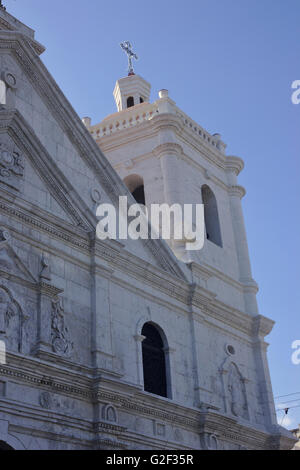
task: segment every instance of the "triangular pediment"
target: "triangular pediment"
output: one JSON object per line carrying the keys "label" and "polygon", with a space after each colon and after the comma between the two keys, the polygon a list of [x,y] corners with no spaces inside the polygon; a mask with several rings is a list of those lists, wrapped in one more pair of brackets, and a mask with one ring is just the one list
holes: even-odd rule
{"label": "triangular pediment", "polygon": [[3,126],[0,132],[0,166],[4,171],[0,172],[0,188],[11,192],[17,196],[38,207],[43,211],[48,212],[65,222],[81,228],[88,232],[92,230],[96,223],[96,218],[68,181],[27,123],[19,113],[15,112],[0,113],[0,119],[6,115],[6,119],[2,121]]}
{"label": "triangular pediment", "polygon": [[[68,148],[72,147],[73,157],[72,163],[88,177],[89,181],[93,181],[96,188],[101,190],[103,195],[102,201],[110,202],[117,208],[120,195],[131,197],[129,192],[75,112],[45,67],[29,46],[25,39],[14,33],[17,50],[13,46],[9,54],[16,64],[16,71],[19,66],[29,82],[25,86],[32,87],[39,97],[39,109],[50,114],[46,126],[50,124],[58,129]],[[39,123],[34,130],[28,123],[32,123],[32,116],[22,112],[22,116],[18,111],[0,110],[0,132],[7,132],[21,151],[26,154],[32,166],[44,181],[50,193],[63,211],[71,218],[75,226],[83,229],[88,233],[94,232],[98,221],[95,215],[95,205],[91,204],[90,196],[79,188],[76,182],[78,175],[74,171],[64,167],[59,159],[54,156],[50,145],[46,147],[45,134],[39,131]],[[134,247],[132,243],[126,241],[122,243],[125,249],[157,267],[179,278],[189,281],[190,275],[188,268],[178,260],[165,242],[160,240],[139,240]],[[11,43],[12,35],[6,36],[5,32],[0,32],[0,44]],[[94,188],[89,187],[89,192]]]}
{"label": "triangular pediment", "polygon": [[2,228],[0,228],[0,277],[12,276],[20,280],[28,282],[32,284],[36,284],[38,282],[21,260],[9,242],[10,240],[10,235]]}

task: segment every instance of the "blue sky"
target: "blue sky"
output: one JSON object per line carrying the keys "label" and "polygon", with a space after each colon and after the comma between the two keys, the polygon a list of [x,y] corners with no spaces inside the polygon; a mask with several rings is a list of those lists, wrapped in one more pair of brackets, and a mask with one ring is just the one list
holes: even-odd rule
{"label": "blue sky", "polygon": [[[96,0],[5,0],[8,11],[36,30],[36,38],[47,47],[42,59],[80,116],[91,116],[94,123],[116,110],[112,94],[116,79],[126,75],[126,59],[118,44],[127,39],[132,42],[140,58],[135,71],[151,82],[153,101],[161,88],[168,88],[171,97],[187,114],[212,133],[220,132],[228,146],[228,154],[238,155],[244,159],[246,165],[239,182],[247,188],[247,194],[243,202],[254,277],[260,285],[259,301],[260,313],[275,320],[277,324],[268,339],[270,343],[268,355],[275,397],[299,391],[298,395],[276,400],[278,406],[286,400],[299,399],[287,405],[300,405],[300,365],[296,366],[291,363],[291,343],[300,337],[299,233],[300,107],[291,103],[291,83],[300,77],[300,0],[152,0],[110,1]],[[300,407],[291,409],[282,424],[293,427],[300,423]]]}

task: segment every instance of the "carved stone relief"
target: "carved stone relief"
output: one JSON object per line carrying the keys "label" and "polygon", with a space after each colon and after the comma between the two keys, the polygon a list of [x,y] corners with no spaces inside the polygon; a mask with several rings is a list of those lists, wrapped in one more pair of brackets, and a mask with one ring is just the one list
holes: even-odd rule
{"label": "carved stone relief", "polygon": [[24,175],[24,159],[20,152],[16,148],[13,144],[10,145],[6,143],[0,143],[0,182],[16,190],[20,190],[21,181]]}
{"label": "carved stone relief", "polygon": [[243,417],[244,419],[248,419],[248,408],[247,399],[246,395],[245,382],[238,369],[236,365],[233,362],[230,366],[228,374],[228,388],[229,396],[230,410],[234,416],[239,417]]}
{"label": "carved stone relief", "polygon": [[2,285],[0,288],[0,339],[3,339],[5,342],[7,352],[13,351],[16,352],[22,352],[23,327],[26,317],[23,318],[23,314],[21,308],[14,298],[10,290],[6,286]]}
{"label": "carved stone relief", "polygon": [[51,324],[51,338],[53,351],[58,354],[61,355],[69,356],[73,350],[73,344],[70,339],[69,331],[65,324],[64,311],[61,299],[57,299],[52,301]]}
{"label": "carved stone relief", "polygon": [[177,428],[176,430],[175,428],[174,434],[174,438],[176,442],[180,442],[180,443],[184,442],[183,434],[182,434],[181,430]]}
{"label": "carved stone relief", "polygon": [[102,419],[104,419],[106,421],[113,423],[117,423],[118,421],[117,410],[111,405],[104,405],[102,409]]}
{"label": "carved stone relief", "polygon": [[6,334],[7,330],[8,330],[11,319],[16,315],[17,315],[17,311],[16,307],[10,298],[10,297],[7,291],[2,288],[0,288],[0,333],[5,334]]}
{"label": "carved stone relief", "polygon": [[203,450],[218,450],[219,446],[218,440],[216,435],[215,434],[203,433],[201,436],[200,441],[201,439],[201,445]]}
{"label": "carved stone relief", "polygon": [[64,412],[69,412],[73,414],[76,410],[76,414],[78,414],[74,400],[69,399],[62,396],[59,396],[46,391],[40,393],[39,398],[39,403],[42,408],[50,410],[64,410]]}

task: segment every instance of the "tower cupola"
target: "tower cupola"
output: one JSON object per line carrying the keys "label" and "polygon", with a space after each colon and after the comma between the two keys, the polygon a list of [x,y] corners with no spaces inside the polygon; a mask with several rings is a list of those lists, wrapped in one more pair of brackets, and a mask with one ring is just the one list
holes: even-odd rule
{"label": "tower cupola", "polygon": [[148,82],[138,75],[133,74],[118,80],[113,93],[117,107],[118,111],[122,111],[133,106],[135,106],[144,102],[148,102],[150,98],[151,86]]}

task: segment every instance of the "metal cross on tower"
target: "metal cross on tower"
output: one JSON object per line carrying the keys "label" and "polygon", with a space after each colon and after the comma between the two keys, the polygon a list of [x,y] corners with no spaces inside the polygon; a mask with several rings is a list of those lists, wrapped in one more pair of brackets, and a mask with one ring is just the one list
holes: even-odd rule
{"label": "metal cross on tower", "polygon": [[128,57],[128,75],[134,75],[133,60],[133,59],[138,60],[138,56],[133,52],[131,43],[129,41],[125,41],[119,45],[121,46],[121,47],[127,55]]}

